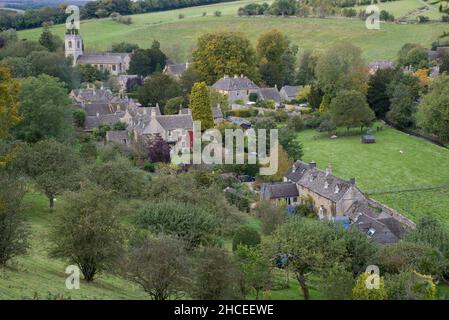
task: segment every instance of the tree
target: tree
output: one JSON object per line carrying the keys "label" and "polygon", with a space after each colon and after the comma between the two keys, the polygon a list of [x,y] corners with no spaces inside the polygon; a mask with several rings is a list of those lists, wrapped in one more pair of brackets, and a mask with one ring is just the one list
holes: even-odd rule
{"label": "tree", "polygon": [[229,256],[226,250],[215,247],[206,247],[199,252],[191,278],[192,282],[189,288],[190,295],[195,299],[200,300],[214,300],[235,299],[241,297],[240,281],[241,275],[238,268]]}
{"label": "tree", "polygon": [[167,58],[164,53],[160,49],[160,45],[158,41],[154,41],[150,49],[135,49],[132,56],[130,63],[128,72],[131,74],[136,74],[145,77],[156,72],[162,72],[166,64]]}
{"label": "tree", "polygon": [[2,185],[0,189],[0,265],[4,265],[12,258],[26,253],[28,248],[28,237],[29,231],[24,219],[22,209],[23,207],[22,202],[25,191],[24,185],[21,181],[2,170],[0,173],[0,181]]}
{"label": "tree", "polygon": [[431,276],[422,275],[414,271],[405,271],[398,274],[388,275],[385,280],[385,284],[388,294],[389,299],[394,300],[434,300],[436,295],[436,286]]}
{"label": "tree", "polygon": [[192,89],[190,96],[190,100],[189,107],[192,111],[192,117],[194,121],[201,121],[201,131],[206,130],[214,127],[214,121],[211,107],[211,103],[209,94],[209,90],[205,82],[201,82],[195,84]]}
{"label": "tree", "polygon": [[136,50],[140,47],[136,44],[124,42],[119,42],[121,43],[113,44],[112,47],[112,52],[121,53],[131,53]]}
{"label": "tree", "polygon": [[40,44],[47,49],[52,52],[57,51],[55,50],[61,47],[62,47],[62,40],[58,37],[52,34],[50,30],[49,26],[45,26],[42,33],[41,34],[39,40],[39,44]]}
{"label": "tree", "polygon": [[375,113],[376,117],[379,118],[384,119],[387,113],[390,109],[390,98],[387,89],[389,85],[393,79],[395,71],[391,69],[380,69],[375,74],[370,77],[368,84],[367,100],[370,107]]}
{"label": "tree", "polygon": [[148,143],[148,159],[152,162],[161,162],[166,163],[170,162],[171,157],[170,154],[170,147],[167,142],[166,143],[158,133],[157,135],[151,138],[151,139]]}
{"label": "tree", "polygon": [[256,293],[256,300],[259,300],[260,291],[269,287],[271,283],[271,268],[269,260],[264,255],[260,247],[261,246],[251,247],[243,245],[239,245],[235,253],[239,267],[243,275],[244,288],[244,297],[248,289],[252,288]]}
{"label": "tree", "polygon": [[398,65],[405,67],[410,67],[415,70],[422,68],[427,68],[429,64],[428,56],[425,48],[420,45],[407,43],[402,47],[398,53]]}
{"label": "tree", "polygon": [[87,116],[86,112],[84,110],[80,109],[77,109],[73,111],[72,115],[75,126],[79,128],[84,128],[85,120]]}
{"label": "tree", "polygon": [[388,296],[387,295],[387,291],[385,288],[384,278],[379,275],[379,288],[373,288],[369,289],[367,285],[367,281],[370,276],[372,276],[370,273],[364,272],[358,278],[355,286],[352,291],[352,298],[355,300],[387,300]]}
{"label": "tree", "polygon": [[284,128],[280,130],[279,135],[279,142],[287,153],[290,160],[294,161],[299,160],[301,159],[303,154],[302,150],[302,146],[298,139],[297,140],[297,135],[295,131],[291,130],[288,128]]}
{"label": "tree", "polygon": [[247,246],[256,246],[261,243],[261,238],[259,232],[254,228],[250,226],[246,225],[241,225],[235,232],[233,237],[232,246],[233,251],[237,250],[238,246],[242,245]]}
{"label": "tree", "polygon": [[153,300],[166,300],[172,298],[176,298],[186,286],[186,276],[188,272],[188,262],[184,243],[176,238],[171,238],[167,236],[163,236],[158,238],[145,240],[144,242],[131,250],[122,266],[122,271],[126,278],[140,285],[146,293],[148,293]]}
{"label": "tree", "polygon": [[100,186],[104,189],[112,193],[116,196],[128,199],[142,197],[148,184],[146,177],[142,171],[132,166],[126,158],[120,158],[115,160],[102,163],[95,163],[87,167],[85,175],[93,182]]}
{"label": "tree", "polygon": [[449,75],[444,75],[434,80],[429,93],[423,97],[422,101],[418,108],[418,113],[417,117],[418,121],[418,125],[428,132],[436,135],[444,142],[449,142]]}
{"label": "tree", "polygon": [[54,140],[42,140],[28,148],[22,149],[18,156],[18,167],[33,179],[39,189],[46,195],[49,200],[50,209],[54,207],[54,198],[65,190],[77,188],[79,180],[79,160],[73,149]]}
{"label": "tree", "polygon": [[183,97],[176,97],[169,99],[166,104],[163,111],[164,115],[167,115],[178,114],[181,108],[182,110],[183,106],[184,104],[185,106],[185,101]]}
{"label": "tree", "polygon": [[18,97],[20,88],[20,83],[16,80],[12,79],[11,74],[9,69],[5,68],[0,68],[0,138],[4,138],[9,135],[9,130],[20,122],[21,118],[19,114],[19,101]]}
{"label": "tree", "polygon": [[193,53],[193,66],[199,72],[206,83],[210,85],[225,75],[244,75],[255,81],[258,79],[256,64],[255,53],[248,39],[243,34],[230,32],[220,32],[216,33],[208,33],[198,38],[197,46]]}
{"label": "tree", "polygon": [[441,222],[435,218],[431,216],[423,216],[418,222],[415,229],[409,232],[405,235],[404,240],[416,243],[423,243],[438,249],[444,256],[448,257],[449,253],[449,232],[445,226]]}
{"label": "tree", "polygon": [[158,103],[161,108],[164,108],[167,101],[172,98],[177,97],[181,94],[181,90],[179,85],[177,81],[171,77],[167,75],[163,74],[156,74],[145,80],[145,81],[143,86],[139,87],[138,92],[138,99],[141,104],[145,106],[154,106]]}
{"label": "tree", "polygon": [[299,85],[303,85],[303,86],[311,83],[314,78],[314,70],[316,66],[317,58],[317,57],[313,55],[312,51],[308,50],[305,50],[300,59],[299,66],[299,68],[297,76],[297,82]]}
{"label": "tree", "polygon": [[409,128],[413,126],[415,122],[414,114],[416,108],[414,103],[414,99],[410,92],[409,88],[403,83],[398,83],[393,92],[391,98],[391,108],[386,115],[387,120],[397,126],[401,128]]}
{"label": "tree", "polygon": [[188,99],[193,87],[195,83],[204,81],[204,80],[200,72],[190,65],[187,70],[183,72],[180,78],[180,85],[185,99]]}
{"label": "tree", "polygon": [[267,85],[272,86],[276,85],[280,87],[286,84],[290,84],[294,78],[295,66],[295,56],[298,49],[290,47],[290,42],[287,37],[277,30],[272,30],[263,34],[258,38],[257,45],[257,53],[259,60],[261,78]]}
{"label": "tree", "polygon": [[442,56],[441,61],[439,72],[442,74],[444,73],[449,74],[449,53],[447,53]]}
{"label": "tree", "polygon": [[47,75],[41,75],[36,78],[32,77],[23,81],[22,88],[20,95],[20,114],[24,119],[14,130],[15,136],[20,139],[29,142],[36,142],[43,139],[54,138],[58,140],[65,140],[72,133],[73,127],[72,113],[69,107],[70,103],[65,86],[57,79]]}
{"label": "tree", "polygon": [[66,259],[79,267],[86,281],[90,282],[94,280],[95,275],[111,266],[121,254],[123,246],[123,229],[119,221],[116,210],[116,203],[113,196],[98,186],[87,184],[78,192],[67,192],[64,196],[64,201],[61,209],[54,215],[50,233],[52,247],[50,251],[51,256]]}
{"label": "tree", "polygon": [[203,208],[186,203],[182,203],[175,201],[161,201],[157,203],[147,203],[138,213],[136,220],[137,224],[154,232],[162,232],[174,235],[187,242],[193,247],[203,244],[214,243],[219,232],[219,223],[215,218],[213,213]]}
{"label": "tree", "polygon": [[351,298],[352,289],[354,285],[354,281],[353,274],[349,271],[340,263],[336,263],[324,271],[321,276],[321,280],[319,284],[320,291],[324,293],[327,299],[334,300],[346,300]]}
{"label": "tree", "polygon": [[106,80],[108,75],[108,71],[101,71],[89,64],[83,64],[78,66],[81,76],[81,81],[84,82],[90,83],[94,83],[97,81],[104,81]]}
{"label": "tree", "polygon": [[347,254],[348,257],[347,262],[347,269],[351,272],[353,276],[357,276],[366,270],[367,266],[375,263],[378,250],[378,245],[373,240],[366,237],[366,235],[356,228],[353,228],[349,230],[339,229],[340,235],[344,240]]}
{"label": "tree", "polygon": [[365,94],[367,87],[367,74],[365,70],[365,64],[362,58],[360,48],[356,47],[349,43],[345,42],[340,42],[331,47],[323,54],[318,58],[315,70],[315,74],[317,78],[319,86],[324,93],[332,99],[334,97],[342,90],[354,90]]}
{"label": "tree", "polygon": [[277,0],[271,5],[270,9],[270,13],[271,12],[275,15],[283,15],[281,16],[295,15],[298,10],[298,4],[296,1],[292,0]]}
{"label": "tree", "polygon": [[334,232],[330,226],[319,221],[295,216],[290,218],[276,229],[266,246],[270,257],[276,261],[280,258],[288,260],[286,267],[294,273],[302,291],[303,298],[307,301],[310,297],[309,290],[310,285],[306,276],[312,272],[318,272],[341,260],[345,253],[344,240],[335,238]]}
{"label": "tree", "polygon": [[[0,139],[4,139],[6,137],[10,134],[10,129],[17,125],[21,120],[19,113],[19,101],[18,97],[20,88],[20,85],[18,81],[12,79],[11,75],[9,70],[5,68],[0,68]],[[0,167],[8,163],[11,159],[12,154],[0,154]]]}
{"label": "tree", "polygon": [[375,118],[374,113],[369,107],[363,94],[354,90],[343,90],[338,93],[334,99],[332,99],[330,107],[331,117],[332,121],[338,126],[344,126],[348,129],[352,127],[359,127],[370,126]]}

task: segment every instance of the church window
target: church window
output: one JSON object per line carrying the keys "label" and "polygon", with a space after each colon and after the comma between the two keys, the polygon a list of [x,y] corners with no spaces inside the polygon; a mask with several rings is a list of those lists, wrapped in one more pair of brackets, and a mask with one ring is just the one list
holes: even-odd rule
{"label": "church window", "polygon": [[79,40],[77,43],[77,48],[79,49],[81,47],[80,42]]}
{"label": "church window", "polygon": [[68,47],[71,48],[72,48],[72,41],[68,41]]}

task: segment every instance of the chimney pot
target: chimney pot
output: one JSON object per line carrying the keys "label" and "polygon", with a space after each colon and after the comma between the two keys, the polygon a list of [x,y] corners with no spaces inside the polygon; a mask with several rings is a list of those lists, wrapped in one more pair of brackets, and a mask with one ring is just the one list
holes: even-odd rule
{"label": "chimney pot", "polygon": [[309,167],[312,168],[316,168],[316,162],[312,160],[313,161],[309,162]]}

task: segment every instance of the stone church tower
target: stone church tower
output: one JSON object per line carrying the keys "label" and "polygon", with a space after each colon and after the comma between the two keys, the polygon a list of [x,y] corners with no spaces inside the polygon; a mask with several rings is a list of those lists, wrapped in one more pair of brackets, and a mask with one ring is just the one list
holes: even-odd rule
{"label": "stone church tower", "polygon": [[75,29],[68,29],[65,35],[65,56],[67,57],[72,56],[73,58],[73,65],[75,66],[77,60],[79,56],[83,55],[83,43],[81,35],[79,34],[79,30]]}

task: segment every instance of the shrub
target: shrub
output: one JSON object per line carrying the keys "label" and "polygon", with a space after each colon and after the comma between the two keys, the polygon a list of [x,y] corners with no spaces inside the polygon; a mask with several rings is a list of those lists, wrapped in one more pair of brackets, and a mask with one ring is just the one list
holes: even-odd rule
{"label": "shrub", "polygon": [[235,232],[233,239],[232,249],[235,251],[239,245],[254,246],[258,245],[261,241],[261,237],[258,231],[254,228],[250,226],[246,225],[241,225]]}
{"label": "shrub", "polygon": [[146,161],[143,166],[143,170],[147,171],[148,172],[155,172],[155,167],[154,163],[147,161]]}
{"label": "shrub", "polygon": [[78,109],[73,111],[73,117],[74,123],[77,127],[82,128],[84,127],[84,125],[86,117],[86,112],[83,110]]}
{"label": "shrub", "polygon": [[219,17],[222,15],[221,11],[215,11],[214,14],[214,16]]}
{"label": "shrub", "polygon": [[185,18],[185,15],[184,14],[180,14],[179,13],[178,18],[181,19]]}
{"label": "shrub", "polygon": [[288,128],[297,132],[299,132],[303,130],[305,126],[304,122],[301,116],[294,116],[287,121],[287,126]]}
{"label": "shrub", "polygon": [[164,201],[156,203],[149,203],[140,210],[137,216],[136,221],[138,225],[151,231],[157,233],[162,232],[174,235],[186,241],[193,247],[203,244],[203,245],[216,242],[216,235],[218,231],[218,225],[217,220],[213,213],[201,207],[195,206],[191,204],[172,201]]}

